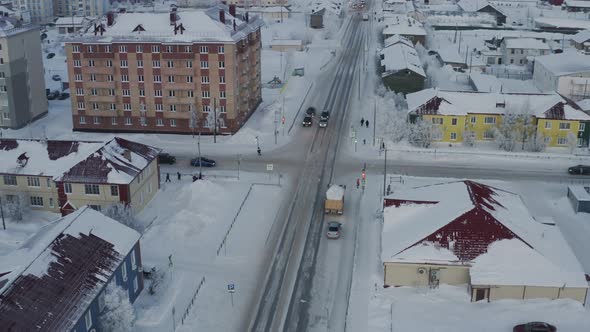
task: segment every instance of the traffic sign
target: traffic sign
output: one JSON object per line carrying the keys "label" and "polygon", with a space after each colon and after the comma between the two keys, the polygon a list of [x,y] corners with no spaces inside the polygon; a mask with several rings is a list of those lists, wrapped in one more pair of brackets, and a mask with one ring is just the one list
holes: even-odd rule
{"label": "traffic sign", "polygon": [[235,292],[235,284],[231,283],[233,284],[228,284],[227,287],[228,292],[233,293]]}
{"label": "traffic sign", "polygon": [[269,171],[273,171],[274,165],[272,164],[267,164],[266,166],[266,170]]}

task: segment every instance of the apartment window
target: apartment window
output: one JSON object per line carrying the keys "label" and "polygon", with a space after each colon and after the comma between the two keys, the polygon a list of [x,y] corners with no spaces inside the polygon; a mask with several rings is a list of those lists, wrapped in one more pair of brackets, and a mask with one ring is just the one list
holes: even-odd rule
{"label": "apartment window", "polygon": [[170,60],[168,60],[167,63],[167,67],[170,68],[174,68],[174,61]]}
{"label": "apartment window", "polygon": [[161,104],[155,104],[155,110],[158,111],[163,111],[163,105]]}
{"label": "apartment window", "polygon": [[161,126],[165,125],[163,123],[163,119],[161,118],[157,118],[156,121],[156,126]]}
{"label": "apartment window", "polygon": [[160,83],[161,81],[161,76],[159,75],[154,75],[154,82]]}
{"label": "apartment window", "polygon": [[105,45],[105,52],[107,53],[111,53],[112,51],[112,49],[110,45]]}
{"label": "apartment window", "polygon": [[186,79],[187,83],[193,83],[193,76],[187,76]]}
{"label": "apartment window", "polygon": [[220,113],[226,113],[226,106],[222,105],[221,105],[219,109],[220,111]]}
{"label": "apartment window", "polygon": [[112,103],[110,105],[110,110],[112,111],[116,111],[116,104]]}
{"label": "apartment window", "polygon": [[135,270],[137,266],[136,265],[136,260],[134,248],[130,253],[130,258],[132,270]]}
{"label": "apartment window", "polygon": [[173,47],[174,46],[169,45],[167,46],[166,47],[166,53],[172,53],[174,52]]}
{"label": "apartment window", "polygon": [[488,140],[493,139],[493,132],[491,131],[485,131],[483,134],[483,138],[484,140]]}
{"label": "apartment window", "polygon": [[144,82],[144,75],[138,75],[138,81],[140,82]]}
{"label": "apartment window", "polygon": [[209,46],[200,46],[199,50],[201,54],[205,54],[209,52],[208,47]]}
{"label": "apartment window", "polygon": [[125,75],[121,75],[121,78],[122,82],[129,82],[129,76],[124,74]]}
{"label": "apartment window", "polygon": [[524,62],[523,58],[522,60],[521,58],[519,61],[519,65],[520,63],[522,65]]}
{"label": "apartment window", "polygon": [[27,177],[27,183],[29,187],[40,187],[40,184],[39,177]]}
{"label": "apartment window", "polygon": [[109,93],[109,96],[115,96],[115,90],[113,89],[108,89]]}
{"label": "apartment window", "polygon": [[515,54],[515,49],[511,49],[511,54]]}
{"label": "apartment window", "polygon": [[177,108],[176,109],[176,105],[172,104],[169,108],[171,112],[176,112]]}
{"label": "apartment window", "polygon": [[119,52],[122,53],[127,53],[127,46],[125,45],[120,45],[119,48]]}
{"label": "apartment window", "polygon": [[218,46],[218,53],[220,54],[224,54],[224,46]]}
{"label": "apartment window", "polygon": [[74,67],[81,67],[81,60],[74,60],[73,63]]}
{"label": "apartment window", "polygon": [[113,126],[117,125],[117,119],[116,117],[112,117],[112,119],[111,123]]}
{"label": "apartment window", "polygon": [[570,130],[570,123],[568,122],[560,122],[559,125],[559,129],[562,130]]}
{"label": "apartment window", "polygon": [[97,103],[92,103],[92,109],[96,111],[97,110],[99,110],[99,104]]}
{"label": "apartment window", "polygon": [[208,65],[208,61],[200,61],[200,64],[201,68],[209,68]]}
{"label": "apartment window", "polygon": [[121,60],[121,67],[123,68],[127,68],[128,66],[128,60]]}
{"label": "apartment window", "polygon": [[225,69],[225,62],[223,61],[219,61],[219,68],[223,69],[224,67]]}
{"label": "apartment window", "polygon": [[123,92],[123,96],[130,96],[130,90],[128,89],[123,89],[122,92]]}
{"label": "apartment window", "polygon": [[204,113],[207,113],[211,111],[211,109],[210,105],[203,105],[202,108]]}
{"label": "apartment window", "polygon": [[112,60],[107,60],[106,63],[106,67],[113,67],[113,63]]}
{"label": "apartment window", "polygon": [[83,80],[82,78],[82,74],[75,74],[75,81],[79,81],[79,82]]}
{"label": "apartment window", "polygon": [[108,74],[107,77],[107,81],[109,82],[113,82],[114,80],[114,76],[110,74]]}
{"label": "apartment window", "polygon": [[82,124],[86,124],[85,116],[80,116],[79,119],[79,123]]}
{"label": "apartment window", "polygon": [[192,68],[193,66],[193,62],[191,61],[186,61],[186,67],[188,68]]}
{"label": "apartment window", "polygon": [[85,321],[86,329],[89,330],[91,329],[92,325],[92,317],[91,312],[92,311],[88,310],[85,315]]}
{"label": "apartment window", "polygon": [[140,125],[143,126],[147,126],[147,121],[146,117],[142,116],[141,118],[140,116]]}
{"label": "apartment window", "polygon": [[93,116],[93,123],[96,125],[100,124],[100,118],[95,116],[94,118]]}
{"label": "apartment window", "polygon": [[202,91],[202,98],[210,98],[210,92],[205,90],[206,91]]}
{"label": "apartment window", "polygon": [[90,53],[94,53],[94,47],[92,45],[88,45],[87,48],[87,52]]}
{"label": "apartment window", "polygon": [[95,184],[86,184],[84,185],[85,189],[85,194],[88,195],[99,195],[100,193],[99,185]]}
{"label": "apartment window", "polygon": [[225,76],[220,76],[219,79],[219,83],[221,84],[225,84]]}
{"label": "apartment window", "polygon": [[220,91],[220,99],[226,99],[226,92],[224,91]]}
{"label": "apartment window", "polygon": [[435,124],[443,124],[443,118],[435,117],[436,118],[432,118],[432,123]]}
{"label": "apartment window", "polygon": [[133,290],[132,290],[134,294],[137,291],[138,287],[138,281],[137,276],[134,277],[133,286]]}
{"label": "apartment window", "polygon": [[124,106],[124,110],[127,111],[131,111],[131,104],[129,103],[124,103],[123,106]]}
{"label": "apartment window", "polygon": [[451,121],[451,125],[456,126],[457,124],[457,118],[452,118]]}
{"label": "apartment window", "polygon": [[550,121],[545,121],[545,123],[544,128],[547,129],[551,129],[552,127],[552,125]]}
{"label": "apartment window", "polygon": [[16,176],[10,175],[5,175],[3,176],[4,184],[7,185],[15,186],[17,185],[17,181]]}
{"label": "apartment window", "polygon": [[579,131],[581,132],[585,130],[585,127],[586,123],[580,123],[579,126]]}
{"label": "apartment window", "polygon": [[84,90],[81,88],[77,88],[76,91],[76,95],[81,96],[85,95],[84,94]]}
{"label": "apartment window", "polygon": [[88,66],[90,67],[94,67],[95,65],[95,61],[93,60],[89,60],[88,62]]}
{"label": "apartment window", "polygon": [[457,133],[453,132],[451,132],[450,136],[451,140],[456,140],[457,138]]}
{"label": "apartment window", "polygon": [[144,97],[145,97],[145,90],[143,89],[139,89],[139,96]]}
{"label": "apartment window", "polygon": [[170,83],[174,83],[175,81],[175,77],[173,76],[168,76],[168,82]]}
{"label": "apartment window", "polygon": [[567,145],[568,141],[569,140],[565,137],[558,137],[557,142],[558,145]]}
{"label": "apartment window", "polygon": [[219,127],[223,128],[227,128],[225,122],[223,118],[219,118],[218,121]]}
{"label": "apartment window", "polygon": [[92,88],[91,90],[91,94],[92,96],[96,96],[97,94],[97,90],[96,88]]}
{"label": "apartment window", "polygon": [[162,97],[162,90],[154,90],[154,95],[157,97]]}
{"label": "apartment window", "polygon": [[524,54],[524,50],[522,48],[520,51],[520,54]]}
{"label": "apartment window", "polygon": [[170,126],[172,127],[176,127],[176,119],[170,119]]}
{"label": "apartment window", "polygon": [[192,98],[193,96],[194,98],[194,91],[192,90],[188,90],[187,92],[187,96]]}
{"label": "apartment window", "polygon": [[176,93],[175,94],[175,90],[168,90],[169,92],[169,97],[175,97]]}
{"label": "apartment window", "polygon": [[210,76],[201,76],[201,83],[206,84],[208,84],[210,82],[209,77]]}
{"label": "apartment window", "polygon": [[96,81],[96,75],[95,74],[91,74],[90,77],[90,81]]}
{"label": "apartment window", "polygon": [[514,64],[514,59],[510,59],[510,64]]}
{"label": "apartment window", "polygon": [[137,67],[139,68],[143,68],[143,60],[137,60]]}
{"label": "apartment window", "polygon": [[72,187],[71,183],[64,183],[64,192],[67,194],[71,194],[72,192]]}
{"label": "apartment window", "polygon": [[43,207],[43,197],[33,196],[31,196],[30,199],[30,205],[36,207]]}
{"label": "apartment window", "polygon": [[83,110],[85,109],[85,105],[84,102],[78,102],[78,108],[79,110]]}
{"label": "apartment window", "polygon": [[78,45],[73,45],[72,48],[72,52],[75,53],[80,53],[80,46]]}
{"label": "apartment window", "polygon": [[185,53],[192,53],[192,46],[185,46]]}
{"label": "apartment window", "polygon": [[142,53],[143,51],[143,46],[141,45],[136,45],[136,53]]}
{"label": "apartment window", "polygon": [[494,117],[485,117],[484,119],[484,123],[487,124],[495,124],[496,122],[496,118]]}
{"label": "apartment window", "polygon": [[160,46],[158,45],[152,45],[151,50],[152,53],[160,53]]}

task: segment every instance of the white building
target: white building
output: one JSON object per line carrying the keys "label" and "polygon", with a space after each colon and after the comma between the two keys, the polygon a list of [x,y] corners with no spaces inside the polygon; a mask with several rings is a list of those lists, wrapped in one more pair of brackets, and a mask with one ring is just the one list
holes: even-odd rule
{"label": "white building", "polygon": [[503,63],[507,65],[526,65],[528,61],[527,57],[546,55],[550,53],[550,47],[541,40],[532,38],[504,38],[501,43],[501,51],[503,55]]}
{"label": "white building", "polygon": [[[91,16],[96,17],[104,15],[108,11],[109,7],[109,0],[54,0],[54,10],[55,16]],[[50,2],[50,0],[39,0],[44,1]]]}
{"label": "white building", "polygon": [[54,15],[54,9],[52,0],[12,0],[13,10],[19,11],[25,20],[30,19],[31,22],[40,23],[45,23],[49,22],[53,19]]}
{"label": "white building", "polygon": [[580,54],[576,52],[566,52],[568,53],[554,54],[544,56],[536,57],[534,63],[533,76],[533,80],[536,86],[543,92],[555,91],[562,95],[575,100],[586,99],[590,94],[590,56]]}

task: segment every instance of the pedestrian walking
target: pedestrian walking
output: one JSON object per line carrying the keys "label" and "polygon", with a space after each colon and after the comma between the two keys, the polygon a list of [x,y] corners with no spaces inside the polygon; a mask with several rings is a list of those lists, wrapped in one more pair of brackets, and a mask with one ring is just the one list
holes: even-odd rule
{"label": "pedestrian walking", "polygon": [[168,173],[166,173],[165,183],[166,182],[171,182],[170,178],[170,174]]}
{"label": "pedestrian walking", "polygon": [[360,121],[361,125],[362,126],[363,126],[365,122],[364,117],[360,119],[362,120]]}
{"label": "pedestrian walking", "polygon": [[366,145],[366,139],[363,139],[363,145]]}
{"label": "pedestrian walking", "polygon": [[382,150],[385,150],[385,144],[383,140],[381,147]]}
{"label": "pedestrian walking", "polygon": [[258,156],[261,156],[261,150],[259,146],[257,149],[257,152]]}
{"label": "pedestrian walking", "polygon": [[359,188],[360,184],[360,180],[358,177],[356,180],[356,184],[357,190]]}
{"label": "pedestrian walking", "polygon": [[365,124],[366,122],[366,128],[370,127],[369,126],[369,120],[366,120]]}
{"label": "pedestrian walking", "polygon": [[179,172],[177,172],[177,176],[178,180],[181,180],[181,173]]}

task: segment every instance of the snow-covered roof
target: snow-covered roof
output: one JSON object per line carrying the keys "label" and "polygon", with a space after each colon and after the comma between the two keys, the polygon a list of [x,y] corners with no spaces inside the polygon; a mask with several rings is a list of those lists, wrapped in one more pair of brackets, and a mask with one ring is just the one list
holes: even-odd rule
{"label": "snow-covered roof", "polygon": [[583,55],[577,52],[563,52],[565,53],[552,54],[535,57],[535,62],[543,66],[546,70],[550,71],[553,75],[558,76],[568,75],[577,73],[590,72],[590,55]]}
{"label": "snow-covered roof", "polygon": [[382,56],[381,65],[385,67],[385,72],[381,75],[386,76],[401,70],[409,70],[421,76],[426,77],[426,75],[423,69],[419,58],[414,48],[404,43],[397,43],[384,48],[380,53]]}
{"label": "snow-covered roof", "polygon": [[576,102],[576,103],[579,108],[584,111],[590,111],[590,99],[586,99]]}
{"label": "snow-covered roof", "polygon": [[581,20],[569,18],[540,17],[537,17],[534,19],[536,26],[541,27],[567,28],[578,29],[590,29],[590,21],[585,20]]}
{"label": "snow-covered roof", "polygon": [[468,12],[476,12],[486,7],[486,6],[490,6],[491,7],[500,13],[504,14],[503,12],[496,7],[491,3],[486,0],[460,0],[457,4],[463,11]]}
{"label": "snow-covered roof", "polygon": [[[560,118],[564,120],[590,120],[590,116],[579,110],[577,110],[568,104],[562,97],[557,94],[506,94],[494,92],[464,92],[448,91],[433,89],[427,89],[406,95],[409,112],[416,112],[421,111],[424,107],[428,108],[431,114],[450,115],[485,114],[503,114],[508,111],[516,113],[523,112],[527,112],[526,114],[540,118]],[[556,115],[550,112],[555,107],[562,109],[562,113]]]}
{"label": "snow-covered roof", "polygon": [[507,49],[531,49],[548,50],[551,48],[541,40],[533,38],[505,38],[503,41]]}
{"label": "snow-covered roof", "polygon": [[577,43],[581,44],[587,42],[589,39],[590,41],[590,30],[583,30],[581,31],[580,31],[571,37],[571,41],[572,40]]}
{"label": "snow-covered roof", "polygon": [[415,36],[425,36],[426,32],[421,23],[413,18],[406,15],[392,15],[384,18],[384,23],[386,26],[382,33],[384,35],[390,35]]}
{"label": "snow-covered roof", "polygon": [[[382,233],[382,262],[426,262],[447,260],[451,264],[457,264],[454,257],[466,264],[472,264],[489,251],[489,246],[501,240],[514,240],[535,253],[529,254],[533,256],[538,254],[565,272],[579,275],[575,280],[563,279],[563,275],[554,275],[553,283],[574,282],[580,287],[587,287],[580,264],[557,227],[541,224],[533,219],[519,196],[501,189],[470,181],[457,181],[418,187],[397,192],[385,198],[386,206],[384,212],[384,221]],[[410,249],[434,242],[435,247],[445,248],[451,252],[427,250],[412,251],[408,254],[403,254]],[[489,255],[493,260],[484,257],[479,261],[483,265],[502,264],[498,262],[509,257],[500,257],[493,252]],[[496,282],[501,282],[504,277],[502,270],[496,270]],[[528,262],[524,260],[518,263],[523,267],[528,266]],[[528,280],[533,283],[537,280]]]}
{"label": "snow-covered roof", "polygon": [[69,182],[90,183],[128,184],[157,157],[160,150],[150,146],[115,137],[94,153],[89,156],[72,167],[60,176],[55,178],[58,181]]}
{"label": "snow-covered roof", "polygon": [[[138,41],[183,42],[189,43],[201,41],[232,42],[244,39],[248,33],[255,31],[264,23],[255,15],[249,15],[249,19],[246,23],[243,16],[238,14],[234,17],[230,15],[227,6],[220,4],[205,11],[197,10],[179,10],[176,15],[176,26],[180,28],[175,32],[175,24],[171,22],[171,13],[165,12],[145,12],[121,13],[116,15],[112,26],[107,26],[105,17],[102,22],[105,32],[95,35],[94,29],[90,29],[81,37],[74,37],[71,41],[82,42],[90,41],[95,42],[115,42],[119,41],[132,42]],[[220,22],[219,13],[220,9],[225,11],[225,23]],[[234,21],[237,29],[234,28]]]}
{"label": "snow-covered roof", "polygon": [[[62,141],[49,140],[45,141],[40,140],[8,139],[0,139],[0,173],[8,174],[40,176],[48,176],[52,177],[60,174],[76,164],[101,147],[104,143],[94,142]],[[23,158],[26,162],[17,163],[20,156],[25,156],[29,159]]]}
{"label": "snow-covered roof", "polygon": [[413,48],[413,45],[411,41],[410,41],[406,38],[399,35],[393,35],[393,36],[386,38],[384,42],[384,48],[386,48],[392,45],[394,45],[400,43],[406,44],[408,46]]}
{"label": "snow-covered roof", "polygon": [[492,92],[515,93],[529,94],[532,93],[536,94],[540,93],[539,89],[530,81],[524,81],[516,79],[500,78],[493,75],[473,72],[469,77],[472,84],[478,92]]}
{"label": "snow-covered roof", "polygon": [[590,1],[569,0],[565,0],[564,3],[564,4],[566,7],[570,7],[587,8],[590,8]]}
{"label": "snow-covered roof", "polygon": [[47,331],[68,331],[72,329],[123,260],[140,238],[140,234],[118,222],[107,217],[100,213],[89,208],[83,208],[44,227],[28,240],[18,249],[5,256],[0,257],[0,290],[1,294],[0,309],[0,325],[20,331],[42,330]]}
{"label": "snow-covered roof", "polygon": [[248,10],[250,12],[259,13],[257,12],[264,13],[287,13],[291,11],[290,7],[284,6],[269,6],[267,7],[249,7]]}
{"label": "snow-covered roof", "polygon": [[74,26],[78,25],[81,26],[84,22],[87,19],[84,17],[74,16],[72,17],[61,17],[56,20],[55,24],[58,26],[70,26],[74,25]]}
{"label": "snow-covered roof", "polygon": [[342,200],[344,196],[345,188],[339,185],[333,185],[327,190],[326,194],[326,198],[329,200]]}
{"label": "snow-covered roof", "polygon": [[590,187],[585,187],[582,185],[570,185],[572,186],[568,186],[568,190],[575,196],[578,201],[586,201],[590,202]]}
{"label": "snow-covered roof", "polygon": [[302,44],[302,40],[288,39],[274,39],[270,41],[270,45],[285,46],[301,46]]}

